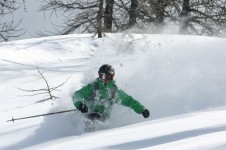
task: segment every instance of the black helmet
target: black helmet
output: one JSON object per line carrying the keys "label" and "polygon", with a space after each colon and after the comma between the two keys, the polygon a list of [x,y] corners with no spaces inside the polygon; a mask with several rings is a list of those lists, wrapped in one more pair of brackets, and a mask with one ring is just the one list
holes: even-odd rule
{"label": "black helmet", "polygon": [[106,64],[102,65],[99,69],[98,73],[100,78],[103,79],[112,80],[114,76],[115,72],[114,68],[110,65]]}

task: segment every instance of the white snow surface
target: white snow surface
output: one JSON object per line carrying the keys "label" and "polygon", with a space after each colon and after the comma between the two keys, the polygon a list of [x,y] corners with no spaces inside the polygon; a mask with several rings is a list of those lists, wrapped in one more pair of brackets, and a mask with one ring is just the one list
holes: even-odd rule
{"label": "white snow surface", "polygon": [[[160,150],[226,150],[226,45],[226,39],[210,37],[173,35],[125,34],[108,34],[103,39],[94,38],[89,35],[75,35],[59,36],[24,40],[5,43],[0,43],[0,141],[0,150],[18,150],[22,149],[33,150],[92,149],[137,149]],[[80,112],[76,111],[66,113],[20,120],[13,122],[5,122],[13,118],[17,118],[61,111],[74,108],[71,97],[74,91],[79,89],[96,78],[98,69],[103,64],[111,64],[116,70],[115,80],[118,86],[150,110],[150,116],[147,120],[129,108],[116,104],[113,108],[112,115],[104,125],[94,131],[84,131],[84,118]],[[64,83],[58,90],[51,93],[60,99],[37,102],[48,97],[48,94],[37,95],[33,92],[27,92],[20,89],[31,90],[46,89],[45,81],[38,76],[37,66],[52,88]]]}

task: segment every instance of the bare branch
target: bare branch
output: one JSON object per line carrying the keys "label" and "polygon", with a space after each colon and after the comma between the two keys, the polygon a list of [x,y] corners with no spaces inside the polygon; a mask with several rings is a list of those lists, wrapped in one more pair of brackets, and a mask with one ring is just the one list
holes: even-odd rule
{"label": "bare branch", "polygon": [[[0,41],[8,41],[10,39],[21,36],[22,35],[25,33],[24,29],[19,29],[19,26],[22,20],[21,19],[18,23],[14,23],[14,19],[13,16],[11,21],[8,21],[11,15],[18,9],[21,4],[20,3],[15,1],[16,0],[3,0],[1,1],[0,2]],[[24,4],[24,1],[23,2]]]}
{"label": "bare branch", "polygon": [[41,100],[37,101],[40,102],[41,102],[49,100],[54,100],[60,98],[58,97],[53,95],[52,93],[53,91],[57,91],[57,89],[64,85],[71,77],[70,75],[65,81],[58,85],[54,87],[50,87],[49,83],[48,82],[48,81],[43,74],[43,71],[42,73],[37,65],[36,64],[36,68],[38,73],[42,80],[44,80],[46,87],[46,88],[37,89],[29,90],[20,88],[16,88],[18,89],[25,92],[31,93],[33,94],[25,95],[21,95],[24,96],[35,96],[39,95],[48,94],[47,98],[45,98]]}

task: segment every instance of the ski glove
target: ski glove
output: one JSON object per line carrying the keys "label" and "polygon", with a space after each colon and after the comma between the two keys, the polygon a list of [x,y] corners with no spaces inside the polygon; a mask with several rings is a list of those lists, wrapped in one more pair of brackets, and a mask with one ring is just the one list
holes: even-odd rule
{"label": "ski glove", "polygon": [[150,113],[149,114],[149,110],[145,109],[144,109],[142,113],[142,114],[144,118],[148,118]]}
{"label": "ski glove", "polygon": [[88,112],[88,108],[85,104],[81,103],[79,106],[79,110],[83,113],[87,113]]}

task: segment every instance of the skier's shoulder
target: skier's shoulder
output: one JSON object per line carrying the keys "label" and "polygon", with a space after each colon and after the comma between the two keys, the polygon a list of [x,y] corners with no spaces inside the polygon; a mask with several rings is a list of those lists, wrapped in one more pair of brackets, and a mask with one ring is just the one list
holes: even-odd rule
{"label": "skier's shoulder", "polygon": [[96,88],[94,87],[98,86],[98,80],[96,79],[92,81],[87,84],[87,86],[91,87],[92,88]]}
{"label": "skier's shoulder", "polygon": [[94,88],[96,84],[96,80],[94,81],[92,81],[84,85],[81,89],[82,90],[93,90],[93,88]]}

